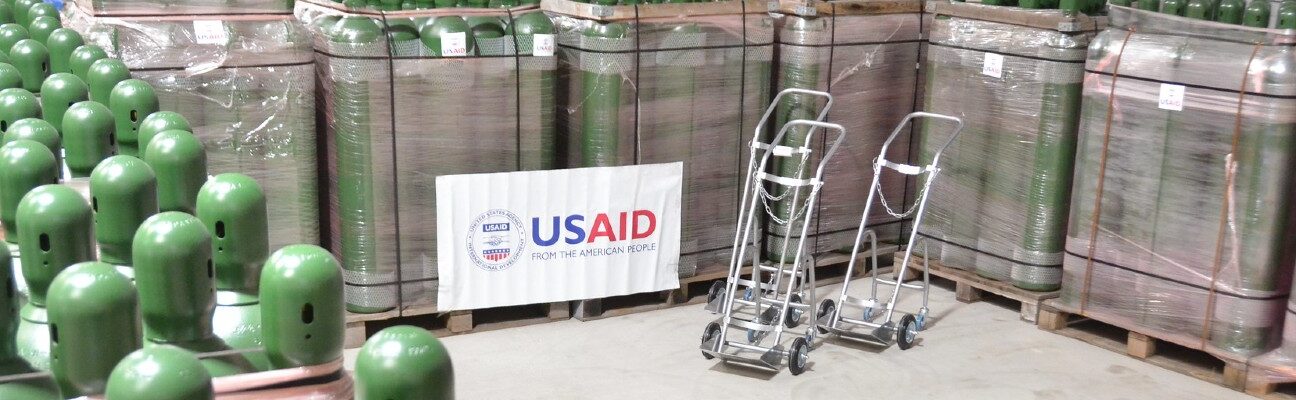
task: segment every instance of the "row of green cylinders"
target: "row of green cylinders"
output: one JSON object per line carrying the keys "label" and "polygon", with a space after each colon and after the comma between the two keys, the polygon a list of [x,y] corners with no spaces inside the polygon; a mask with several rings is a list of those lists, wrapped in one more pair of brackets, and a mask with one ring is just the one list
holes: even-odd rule
{"label": "row of green cylinders", "polygon": [[[314,245],[292,245],[269,255],[265,198],[256,180],[234,173],[207,178],[205,150],[180,114],[160,110],[151,85],[131,78],[126,65],[57,23],[57,13],[39,17],[25,29],[4,10],[17,7],[0,0],[0,71],[0,218],[10,250],[0,253],[0,376],[49,369],[55,380],[18,380],[0,384],[0,399],[39,399],[108,394],[110,398],[193,398],[198,385],[210,392],[210,377],[325,363],[340,359],[344,325],[341,268],[329,252]],[[411,382],[391,382],[392,365],[428,369],[436,390],[449,389],[449,357],[424,330],[422,334],[386,335],[387,342],[430,349],[405,355],[375,352],[367,370],[370,398],[390,398],[389,393],[429,393],[409,389]],[[254,350],[198,360],[193,354],[232,349]],[[89,180],[89,200],[63,182]],[[19,272],[28,289],[25,304],[10,273]],[[56,26],[47,33],[37,28],[40,18],[55,18]],[[202,373],[185,372],[184,361],[192,359]],[[32,4],[32,14],[48,5]]]}
{"label": "row of green cylinders", "polygon": [[[1211,20],[1231,24],[1260,28],[1270,28],[1271,3],[1264,0],[1253,0],[1248,3],[1244,0],[1163,0],[1159,1],[1147,0],[1113,0],[1112,4],[1124,6],[1134,6],[1142,10],[1158,12],[1202,20]],[[1296,29],[1296,1],[1284,1],[1277,10],[1278,18],[1274,28],[1283,29]]]}
{"label": "row of green cylinders", "polygon": [[386,11],[431,9],[442,8],[509,8],[527,5],[538,5],[540,0],[344,0],[340,1],[334,0],[336,2],[341,3],[350,8],[363,9],[373,9]]}

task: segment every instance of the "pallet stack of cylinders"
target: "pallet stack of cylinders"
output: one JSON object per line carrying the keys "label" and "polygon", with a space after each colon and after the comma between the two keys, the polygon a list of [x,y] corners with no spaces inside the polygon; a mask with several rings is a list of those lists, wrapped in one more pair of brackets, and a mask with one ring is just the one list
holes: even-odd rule
{"label": "pallet stack of cylinders", "polygon": [[358,313],[376,313],[415,307],[425,310],[435,307],[437,282],[436,177],[446,175],[549,169],[557,166],[554,108],[556,60],[547,44],[554,34],[553,23],[533,6],[487,8],[483,3],[441,8],[422,3],[365,5],[311,0],[297,2],[297,17],[311,29],[320,86],[320,104],[328,177],[327,242],[345,267],[348,310]]}
{"label": "pallet stack of cylinders", "polygon": [[1093,39],[1086,64],[1081,118],[1060,302],[1067,310],[1109,323],[1136,327],[1141,333],[1232,360],[1260,353],[1276,347],[1291,283],[1292,259],[1296,243],[1290,207],[1293,185],[1288,172],[1296,161],[1296,104],[1293,100],[1291,30],[1265,29],[1267,18],[1253,18],[1257,27],[1194,19],[1114,5],[1109,7],[1110,27]]}
{"label": "pallet stack of cylinders", "polygon": [[560,136],[566,147],[566,167],[604,167],[683,161],[684,175],[681,255],[679,276],[725,274],[734,240],[745,162],[756,125],[769,100],[773,49],[773,22],[761,1],[643,4],[636,2],[585,4],[564,0],[546,1],[542,7],[553,17],[558,28],[560,88],[558,99]]}
{"label": "pallet stack of cylinders", "polygon": [[[827,168],[817,210],[793,209],[792,193],[770,193],[775,197],[786,195],[782,201],[771,201],[771,208],[780,221],[770,220],[766,224],[765,255],[769,260],[791,262],[797,245],[803,245],[810,255],[850,249],[858,227],[872,179],[872,162],[880,153],[882,144],[901,119],[915,109],[923,16],[921,1],[832,1],[809,7],[786,8],[777,13],[778,60],[775,75],[777,89],[798,88],[826,91],[834,96],[836,104],[825,119],[845,127],[847,137]],[[884,200],[899,214],[910,204],[912,182],[892,174],[880,182],[882,195],[876,199],[869,217],[869,228],[875,230],[881,242],[899,243],[910,218],[895,218],[881,204]],[[778,106],[771,130],[793,119],[814,119],[823,105],[822,99],[803,95],[793,95],[784,98]],[[887,160],[909,163],[911,130],[907,128],[888,150]],[[784,242],[789,227],[800,227],[803,216],[814,214],[805,244]],[[794,176],[798,170],[812,177],[818,156],[805,165],[777,164],[781,176]],[[789,131],[794,144],[803,143],[808,129],[796,128]],[[819,156],[826,151],[826,142],[808,143]]]}
{"label": "pallet stack of cylinders", "polygon": [[[205,147],[209,174],[236,172],[254,177],[266,193],[269,204],[270,246],[276,248],[295,243],[319,243],[319,217],[318,166],[316,154],[314,65],[310,49],[309,34],[282,3],[264,2],[222,7],[196,6],[192,9],[171,3],[159,4],[102,1],[91,3],[72,3],[67,10],[68,25],[83,33],[88,43],[98,45],[111,56],[119,57],[137,78],[151,84],[163,108],[178,113]],[[145,141],[158,132],[148,127],[150,121],[141,121],[140,138]],[[193,212],[191,204],[169,209],[163,204],[164,211]],[[137,147],[141,152],[147,144],[139,141]],[[180,17],[170,15],[181,11],[189,13]]]}
{"label": "pallet stack of cylinders", "polygon": [[[918,233],[925,241],[928,259],[1030,290],[1045,291],[1057,290],[1061,284],[1063,248],[1080,111],[1081,82],[1088,43],[1095,33],[1095,21],[1074,10],[1036,9],[983,4],[931,2],[929,8],[936,16],[932,22],[927,57],[925,111],[956,116],[966,123],[963,131],[942,156],[940,178],[931,186],[926,218]],[[916,142],[919,164],[930,164],[932,155],[948,139],[949,129],[939,126],[925,127]],[[1014,20],[1036,20],[1038,27],[1013,24]]]}

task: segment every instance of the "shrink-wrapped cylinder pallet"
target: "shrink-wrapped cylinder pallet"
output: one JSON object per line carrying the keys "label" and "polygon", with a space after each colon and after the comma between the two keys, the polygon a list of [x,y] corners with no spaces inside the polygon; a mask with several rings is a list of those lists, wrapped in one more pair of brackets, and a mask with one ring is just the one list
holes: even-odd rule
{"label": "shrink-wrapped cylinder pallet", "polygon": [[[862,215],[872,179],[872,165],[888,135],[915,107],[922,18],[920,1],[907,2],[887,13],[852,15],[850,6],[862,2],[849,1],[827,3],[841,6],[826,15],[813,17],[783,14],[778,17],[778,51],[776,76],[778,89],[799,88],[826,91],[834,96],[835,104],[825,120],[845,127],[846,138],[826,168],[816,211],[793,206],[793,190],[776,189],[772,192],[771,209],[775,216],[766,223],[765,255],[777,262],[784,255],[789,263],[795,252],[799,230],[790,232],[788,227],[799,227],[807,214],[812,218],[804,249],[811,254],[850,249]],[[881,242],[899,243],[910,219],[890,216],[883,202],[900,214],[911,202],[913,182],[897,174],[884,174],[869,217],[869,228],[875,230]],[[775,130],[792,119],[815,119],[824,104],[822,98],[804,95],[789,95],[780,102],[771,128]],[[813,168],[827,148],[826,138],[810,144],[815,154],[806,164],[779,163],[773,167],[783,176],[814,176]],[[888,149],[887,160],[909,163],[911,130],[907,127]],[[804,144],[808,129],[791,128],[789,145]],[[804,199],[809,189],[802,189],[799,198]]]}
{"label": "shrink-wrapped cylinder pallet", "polygon": [[[956,116],[963,120],[966,128],[941,157],[940,178],[931,186],[926,218],[918,233],[929,242],[927,257],[951,267],[969,269],[985,277],[1005,281],[1029,290],[1052,291],[1060,287],[1064,237],[1080,108],[1081,81],[1086,51],[1093,31],[1064,32],[992,21],[992,17],[1059,16],[1062,12],[967,4],[984,12],[985,20],[938,14],[931,27],[926,65],[927,91],[925,111]],[[938,125],[923,131],[917,140],[918,164],[930,164],[933,153],[944,144],[950,131]]]}
{"label": "shrink-wrapped cylinder pallet", "polygon": [[683,208],[680,277],[726,272],[734,241],[743,172],[755,127],[770,98],[770,73],[773,51],[773,25],[762,2],[725,1],[695,4],[649,4],[611,7],[629,18],[603,21],[592,15],[563,14],[575,2],[557,1],[545,5],[558,26],[560,145],[566,149],[566,167],[589,167],[684,162]]}
{"label": "shrink-wrapped cylinder pallet", "polygon": [[350,9],[333,2],[298,1],[296,15],[313,31],[328,175],[328,244],[343,263],[349,311],[378,312],[398,307],[434,306],[437,286],[436,176],[555,168],[554,102],[556,57],[533,54],[532,34],[482,36],[467,32],[464,56],[445,56],[430,21],[470,14],[469,21],[504,28],[540,12],[533,7],[510,9],[453,9],[386,12]]}
{"label": "shrink-wrapped cylinder pallet", "polygon": [[1294,240],[1290,208],[1296,127],[1296,83],[1291,74],[1295,59],[1290,32],[1239,27],[1114,6],[1109,11],[1112,26],[1094,38],[1088,54],[1060,305],[1095,319],[1136,328],[1152,336],[1229,358],[1254,355],[1277,345],[1283,306],[1289,294]]}
{"label": "shrink-wrapped cylinder pallet", "polygon": [[[69,4],[66,25],[83,33],[89,43],[98,45],[127,64],[133,77],[150,83],[157,94],[161,110],[178,112],[185,118],[207,151],[208,175],[236,172],[255,178],[266,194],[272,250],[290,244],[319,242],[319,207],[315,120],[315,71],[308,32],[290,15],[164,16],[100,17],[92,10]],[[196,27],[199,20],[212,24],[215,35],[199,37]]]}

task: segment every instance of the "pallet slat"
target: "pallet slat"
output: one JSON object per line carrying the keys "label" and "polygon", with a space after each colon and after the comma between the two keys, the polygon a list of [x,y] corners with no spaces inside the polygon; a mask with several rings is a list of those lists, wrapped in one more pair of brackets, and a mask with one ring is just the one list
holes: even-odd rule
{"label": "pallet slat", "polygon": [[[922,256],[912,255],[910,259],[910,267],[914,269],[914,273],[905,278],[910,279],[920,278],[919,273],[923,270],[925,261],[932,276],[949,280],[955,282],[956,299],[961,302],[968,303],[981,301],[984,293],[988,293],[1020,302],[1021,306],[1020,313],[1022,320],[1037,324],[1041,317],[1039,311],[1041,304],[1045,301],[1059,296],[1060,291],[1042,292],[1032,291],[1016,287],[1009,283],[982,277],[970,271],[949,266],[934,260],[926,260]],[[895,256],[896,260],[903,260],[903,252],[897,252]]]}

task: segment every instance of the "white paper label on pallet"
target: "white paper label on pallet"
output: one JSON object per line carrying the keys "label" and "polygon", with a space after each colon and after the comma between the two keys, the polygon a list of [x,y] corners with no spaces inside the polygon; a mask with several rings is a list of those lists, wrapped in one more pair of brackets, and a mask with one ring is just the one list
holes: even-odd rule
{"label": "white paper label on pallet", "polygon": [[223,45],[227,44],[229,40],[227,32],[222,21],[218,20],[193,20],[195,42],[198,44],[206,44]]}
{"label": "white paper label on pallet", "polygon": [[533,34],[533,45],[532,52],[533,56],[542,57],[547,57],[555,55],[555,36],[552,34]]}
{"label": "white paper label on pallet", "polygon": [[679,284],[683,166],[682,162],[628,166],[441,176],[436,177],[436,223],[438,283],[437,311],[460,310],[589,299],[676,289]]}
{"label": "white paper label on pallet", "polygon": [[1184,103],[1185,87],[1181,85],[1167,84],[1163,83],[1160,87],[1160,92],[1158,106],[1161,109],[1177,111],[1182,111]]}
{"label": "white paper label on pallet", "polygon": [[443,33],[441,37],[441,44],[442,56],[447,57],[458,57],[467,56],[467,51],[466,32],[454,32],[452,33]]}
{"label": "white paper label on pallet", "polygon": [[1004,57],[1002,55],[994,53],[985,53],[982,73],[985,75],[997,78],[1002,78]]}

